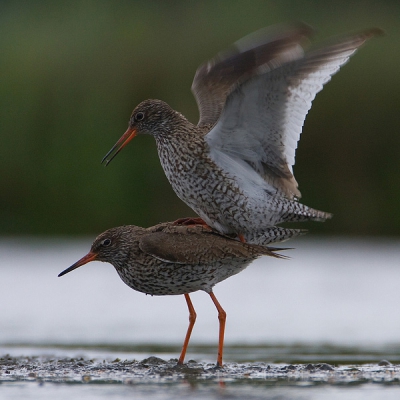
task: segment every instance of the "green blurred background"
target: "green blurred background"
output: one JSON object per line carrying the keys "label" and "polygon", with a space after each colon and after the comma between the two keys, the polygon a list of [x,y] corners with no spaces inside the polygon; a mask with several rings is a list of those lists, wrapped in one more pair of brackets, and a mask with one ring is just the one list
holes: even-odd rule
{"label": "green blurred background", "polygon": [[99,162],[126,129],[131,110],[145,98],[161,98],[196,123],[198,116],[197,107],[190,91],[191,82],[198,65],[246,34],[268,25],[296,20],[304,21],[316,29],[315,42],[331,36],[375,26],[386,30],[386,36],[372,40],[358,52],[317,97],[306,121],[296,158],[295,172],[305,204],[334,213],[334,218],[324,224],[301,224],[316,233],[367,235],[400,235],[400,1],[249,0],[238,1],[98,1],[0,1],[1,84],[0,235],[33,234],[49,235],[98,233],[110,227],[130,223],[145,226],[194,214],[175,195],[165,177],[159,162],[153,137],[147,136],[137,138],[105,169]]}

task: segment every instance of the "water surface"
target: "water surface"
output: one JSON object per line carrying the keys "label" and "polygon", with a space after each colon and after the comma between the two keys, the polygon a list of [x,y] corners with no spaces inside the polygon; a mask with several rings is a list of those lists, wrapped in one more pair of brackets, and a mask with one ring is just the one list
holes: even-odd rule
{"label": "water surface", "polygon": [[[80,374],[77,381],[45,381],[37,376],[12,379],[6,376],[3,368],[0,397],[33,398],[40,394],[49,398],[78,395],[83,398],[120,397],[127,395],[167,398],[186,396],[189,389],[194,398],[220,397],[221,381],[229,389],[222,395],[229,398],[318,398],[323,392],[324,398],[376,398],[400,396],[396,369],[400,361],[400,317],[397,312],[400,299],[399,240],[350,240],[302,238],[288,243],[297,249],[289,251],[290,260],[281,260],[265,257],[253,263],[243,272],[216,286],[214,292],[227,313],[226,346],[224,360],[227,367],[232,368],[238,363],[246,368],[296,365],[297,371],[309,364],[329,363],[340,375],[343,368],[364,368],[362,375],[353,372],[356,387],[318,378],[296,380],[288,375],[283,379],[222,377],[195,377],[193,390],[187,377],[169,382],[128,382],[85,381]],[[121,362],[141,362],[152,355],[168,362],[178,356],[188,322],[188,314],[183,296],[152,297],[134,291],[123,284],[110,264],[93,262],[61,278],[56,275],[88,252],[92,239],[68,240],[6,239],[0,240],[0,271],[1,277],[0,306],[0,357],[18,360],[31,357],[32,363],[47,360],[78,359],[111,365],[117,358]],[[201,292],[191,295],[198,316],[186,360],[195,360],[202,368],[215,363],[218,331],[218,321],[215,307],[206,293]],[[393,377],[376,387],[380,374]],[[385,358],[391,365],[379,367],[378,363]],[[372,378],[365,378],[367,371]]]}

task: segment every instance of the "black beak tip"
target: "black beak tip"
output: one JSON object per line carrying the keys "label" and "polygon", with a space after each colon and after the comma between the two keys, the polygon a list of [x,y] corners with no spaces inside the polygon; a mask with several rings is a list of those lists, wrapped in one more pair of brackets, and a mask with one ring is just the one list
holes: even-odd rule
{"label": "black beak tip", "polygon": [[60,277],[70,272],[76,268],[71,268],[71,267],[66,269],[57,275],[59,276],[57,277]]}

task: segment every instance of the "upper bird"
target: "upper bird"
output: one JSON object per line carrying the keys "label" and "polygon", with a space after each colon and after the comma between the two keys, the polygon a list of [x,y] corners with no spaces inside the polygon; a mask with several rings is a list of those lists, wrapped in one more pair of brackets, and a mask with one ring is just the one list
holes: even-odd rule
{"label": "upper bird", "polygon": [[195,75],[192,87],[200,112],[200,119],[197,125],[192,124],[181,114],[161,100],[145,100],[133,110],[127,130],[103,159],[107,165],[132,138],[143,133],[154,135],[160,160],[167,177],[177,195],[201,217],[208,225],[224,234],[235,234],[249,242],[265,244],[286,239],[301,232],[301,230],[282,229],[274,226],[283,222],[312,220],[323,221],[332,215],[311,208],[297,202],[301,195],[292,170],[295,160],[295,153],[306,115],[315,96],[364,41],[382,32],[376,28],[338,38],[311,51],[304,52],[304,45],[313,31],[306,25],[299,24],[291,27],[274,27],[261,30],[236,42],[231,49],[222,53],[199,67]]}

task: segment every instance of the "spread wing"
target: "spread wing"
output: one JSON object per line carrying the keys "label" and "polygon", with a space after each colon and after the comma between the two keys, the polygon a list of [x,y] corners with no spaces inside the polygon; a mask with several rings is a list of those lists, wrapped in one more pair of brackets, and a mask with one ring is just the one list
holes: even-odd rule
{"label": "spread wing", "polygon": [[154,232],[148,235],[144,235],[140,240],[139,246],[142,251],[162,261],[181,264],[190,264],[194,265],[211,263],[222,260],[237,259],[252,260],[262,255],[279,256],[266,247],[255,245],[246,244],[206,230],[201,227],[190,227],[182,226],[168,231]]}
{"label": "spread wing", "polygon": [[263,29],[249,35],[235,43],[231,49],[219,54],[213,59],[203,64],[197,69],[192,86],[192,91],[198,104],[200,115],[198,126],[216,123],[226,102],[226,98],[238,82],[248,78],[257,73],[257,69],[262,65],[264,70],[268,68],[275,68],[284,63],[299,58],[304,54],[301,45],[312,32],[311,28],[303,24],[290,27],[277,26]]}
{"label": "spread wing", "polygon": [[300,197],[297,183],[293,175],[292,168],[295,162],[295,152],[305,118],[316,95],[347,60],[366,40],[382,31],[378,29],[371,29],[360,33],[337,39],[329,44],[308,53],[300,59],[294,60],[265,73],[260,69],[260,73],[240,84],[229,95],[220,118],[217,123],[206,136],[206,140],[210,147],[210,154],[215,161],[228,158],[247,163],[270,184],[289,198]]}

